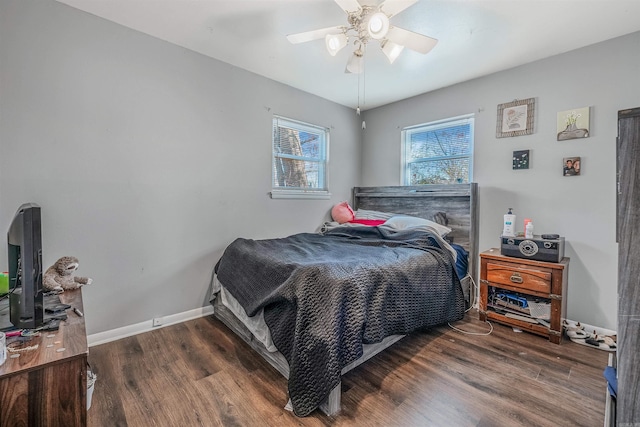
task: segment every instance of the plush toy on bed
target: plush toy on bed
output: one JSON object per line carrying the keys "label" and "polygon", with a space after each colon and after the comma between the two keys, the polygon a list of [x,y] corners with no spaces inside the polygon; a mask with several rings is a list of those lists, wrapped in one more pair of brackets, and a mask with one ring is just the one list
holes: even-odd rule
{"label": "plush toy on bed", "polygon": [[355,217],[353,210],[348,202],[344,201],[335,205],[334,206],[331,211],[331,215],[334,221],[339,222],[337,223],[342,224],[353,221]]}
{"label": "plush toy on bed", "polygon": [[92,284],[92,278],[73,276],[72,275],[77,269],[79,264],[77,258],[69,256],[65,256],[56,261],[53,266],[49,267],[46,271],[43,278],[43,287],[48,290],[57,291],[61,291],[75,289],[87,284]]}

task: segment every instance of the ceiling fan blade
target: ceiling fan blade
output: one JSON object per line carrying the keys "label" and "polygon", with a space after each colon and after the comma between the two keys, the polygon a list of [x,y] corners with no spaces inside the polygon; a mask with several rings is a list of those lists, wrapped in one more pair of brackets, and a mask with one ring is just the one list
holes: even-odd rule
{"label": "ceiling fan blade", "polygon": [[335,0],[339,7],[343,9],[346,13],[355,12],[362,8],[357,0]]}
{"label": "ceiling fan blade", "polygon": [[437,44],[438,40],[424,35],[407,30],[397,27],[391,27],[386,36],[387,39],[393,42],[423,54],[428,53]]}
{"label": "ceiling fan blade", "polygon": [[386,0],[379,6],[380,10],[384,12],[389,18],[403,11],[417,2],[417,0]]}
{"label": "ceiling fan blade", "polygon": [[331,27],[309,31],[300,33],[292,34],[286,36],[289,41],[294,44],[302,43],[319,39],[323,38],[329,34],[338,34],[345,31],[347,27],[341,26],[334,26],[336,27]]}

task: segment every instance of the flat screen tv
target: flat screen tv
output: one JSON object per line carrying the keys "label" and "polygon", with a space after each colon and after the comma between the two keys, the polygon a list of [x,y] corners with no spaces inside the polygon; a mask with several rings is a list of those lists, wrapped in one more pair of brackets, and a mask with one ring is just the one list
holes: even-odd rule
{"label": "flat screen tv", "polygon": [[10,321],[14,327],[22,329],[36,329],[44,324],[44,312],[42,278],[43,274],[42,263],[41,214],[41,207],[34,203],[24,203],[17,211],[12,221],[7,234],[8,248],[9,294]]}

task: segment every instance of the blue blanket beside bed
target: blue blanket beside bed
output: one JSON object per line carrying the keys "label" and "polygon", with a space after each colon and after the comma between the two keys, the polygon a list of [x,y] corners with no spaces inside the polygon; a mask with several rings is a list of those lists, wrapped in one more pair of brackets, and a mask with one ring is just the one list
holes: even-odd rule
{"label": "blue blanket beside bed", "polygon": [[456,252],[457,256],[455,264],[455,268],[459,279],[461,280],[467,275],[468,271],[468,251],[461,246],[457,244],[450,243],[450,246],[452,246]]}

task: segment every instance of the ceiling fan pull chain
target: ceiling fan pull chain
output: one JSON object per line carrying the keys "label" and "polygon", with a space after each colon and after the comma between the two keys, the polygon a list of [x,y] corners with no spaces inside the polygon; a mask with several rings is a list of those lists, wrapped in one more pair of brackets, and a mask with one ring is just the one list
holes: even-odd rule
{"label": "ceiling fan pull chain", "polygon": [[366,60],[367,62],[366,51],[367,46],[365,43],[363,50],[364,50],[363,55],[363,74],[362,72],[363,78],[363,107],[366,103]]}

